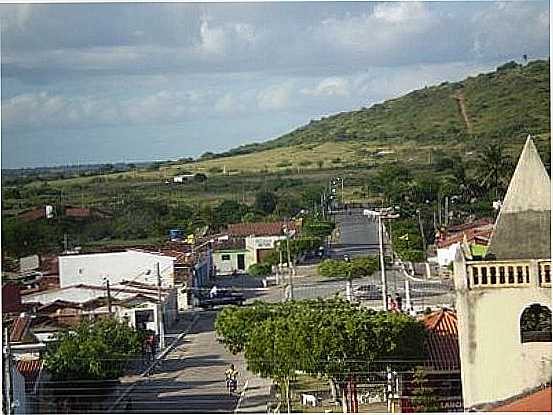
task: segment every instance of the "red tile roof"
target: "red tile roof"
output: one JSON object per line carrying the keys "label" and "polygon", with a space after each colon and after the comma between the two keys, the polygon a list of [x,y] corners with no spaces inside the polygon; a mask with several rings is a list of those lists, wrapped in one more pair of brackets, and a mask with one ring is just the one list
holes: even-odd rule
{"label": "red tile roof", "polygon": [[465,223],[458,225],[452,225],[447,227],[447,232],[449,233],[453,233],[460,232],[465,230],[483,227],[494,224],[493,220],[489,218],[483,218],[469,223]]}
{"label": "red tile roof", "polygon": [[432,313],[422,318],[422,321],[429,333],[425,344],[429,357],[428,365],[433,369],[438,370],[460,370],[460,362],[458,338],[457,321],[456,313],[447,309],[443,309]]}
{"label": "red tile roof", "polygon": [[552,388],[550,386],[546,388],[533,393],[529,395],[500,406],[495,407],[490,411],[497,412],[552,412]]}
{"label": "red tile roof", "polygon": [[17,318],[14,322],[11,329],[10,336],[10,342],[21,342],[27,333],[30,326],[31,320],[31,316],[25,315]]}
{"label": "red tile roof", "polygon": [[444,248],[456,243],[464,241],[465,235],[468,242],[488,243],[490,238],[493,231],[492,226],[490,225],[485,228],[470,229],[460,232],[449,235],[438,240],[437,243],[438,248]]}
{"label": "red tile roof", "polygon": [[264,223],[245,223],[229,224],[227,228],[227,232],[230,236],[239,237],[244,237],[253,235],[256,236],[278,236],[283,234],[283,227],[285,226],[289,229],[297,230],[296,223],[291,222],[279,221],[280,222]]}
{"label": "red tile roof", "polygon": [[15,362],[15,367],[21,374],[25,379],[25,391],[28,393],[34,391],[35,384],[39,377],[43,364],[42,360],[36,359],[34,360],[19,360]]}

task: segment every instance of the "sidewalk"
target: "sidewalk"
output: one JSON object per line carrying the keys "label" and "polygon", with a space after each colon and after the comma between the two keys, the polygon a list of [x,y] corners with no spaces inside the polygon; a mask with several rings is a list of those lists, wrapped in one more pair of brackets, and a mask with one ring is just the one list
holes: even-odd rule
{"label": "sidewalk", "polygon": [[272,380],[261,378],[247,371],[246,371],[244,363],[243,368],[243,373],[247,374],[248,377],[245,382],[243,391],[242,392],[237,403],[234,413],[267,413],[267,404],[270,400]]}
{"label": "sidewalk", "polygon": [[195,322],[197,316],[195,312],[188,311],[180,314],[180,319],[174,325],[167,329],[165,339],[166,347],[157,353],[154,360],[149,362],[136,361],[128,370],[126,375],[119,378],[120,383],[113,391],[110,397],[106,398],[104,405],[106,410],[113,412],[117,412],[117,408],[122,405],[126,397],[137,383],[142,380],[147,379],[148,375],[152,370],[165,356],[168,352],[174,348],[191,329]]}

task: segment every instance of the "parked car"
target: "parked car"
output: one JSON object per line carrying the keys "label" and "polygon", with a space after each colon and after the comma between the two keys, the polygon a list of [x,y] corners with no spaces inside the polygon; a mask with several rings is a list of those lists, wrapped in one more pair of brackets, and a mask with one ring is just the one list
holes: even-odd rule
{"label": "parked car", "polygon": [[243,294],[239,292],[235,292],[227,289],[219,289],[214,297],[210,297],[208,293],[204,292],[197,294],[199,307],[205,309],[209,309],[213,308],[217,306],[232,305],[243,305],[245,301],[245,298]]}
{"label": "parked car", "polygon": [[353,295],[355,299],[360,300],[378,300],[382,298],[382,292],[380,287],[376,285],[372,284],[368,284],[366,285],[362,285],[357,287],[353,289]]}

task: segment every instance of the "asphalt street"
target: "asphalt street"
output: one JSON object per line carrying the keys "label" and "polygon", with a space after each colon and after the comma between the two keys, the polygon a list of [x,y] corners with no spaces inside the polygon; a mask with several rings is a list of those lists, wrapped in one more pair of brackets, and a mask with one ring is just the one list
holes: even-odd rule
{"label": "asphalt street", "polygon": [[[246,371],[244,360],[241,356],[234,356],[225,350],[222,344],[217,342],[213,327],[217,311],[199,312],[197,322],[176,348],[172,350],[148,378],[137,382],[122,407],[122,411],[126,413],[232,413],[236,408],[240,393],[243,389],[246,382],[252,375]],[[227,392],[224,373],[231,362],[239,370],[237,394],[230,396]]]}

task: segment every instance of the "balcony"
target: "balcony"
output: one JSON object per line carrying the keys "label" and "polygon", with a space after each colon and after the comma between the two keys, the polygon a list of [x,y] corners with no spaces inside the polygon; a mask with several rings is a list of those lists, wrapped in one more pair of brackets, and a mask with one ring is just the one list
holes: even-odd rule
{"label": "balcony", "polygon": [[[529,287],[531,284],[531,261],[518,260],[520,261],[471,261],[467,263],[467,286],[469,289],[502,287]],[[538,261],[538,287],[551,287],[551,279],[550,272],[551,260],[545,261]]]}

